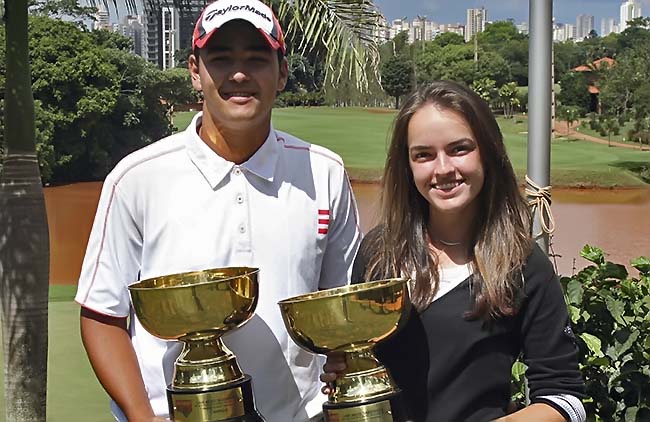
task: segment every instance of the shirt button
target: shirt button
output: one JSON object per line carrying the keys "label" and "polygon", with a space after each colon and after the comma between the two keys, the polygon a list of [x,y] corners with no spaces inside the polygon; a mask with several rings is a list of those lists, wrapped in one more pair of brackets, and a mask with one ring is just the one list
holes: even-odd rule
{"label": "shirt button", "polygon": [[237,194],[236,197],[236,201],[238,204],[242,204],[244,201],[243,195],[241,194]]}
{"label": "shirt button", "polygon": [[246,228],[243,224],[239,226],[239,231],[242,235],[243,234],[246,232]]}
{"label": "shirt button", "polygon": [[233,173],[234,175],[239,176],[241,174],[241,170],[237,167],[235,169],[234,167]]}

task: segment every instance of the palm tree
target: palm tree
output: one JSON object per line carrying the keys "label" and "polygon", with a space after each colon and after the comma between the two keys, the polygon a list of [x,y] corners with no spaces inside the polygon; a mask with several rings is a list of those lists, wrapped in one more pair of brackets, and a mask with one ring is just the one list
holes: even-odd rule
{"label": "palm tree", "polygon": [[4,122],[5,155],[0,175],[0,293],[2,308],[6,421],[45,421],[46,414],[47,348],[48,341],[47,320],[49,265],[49,246],[47,222],[35,145],[34,110],[28,52],[27,0],[4,1],[4,11],[6,35],[6,76]]}
{"label": "palm tree", "polygon": [[[6,151],[0,171],[0,293],[2,308],[1,312],[5,363],[5,398],[7,422],[44,422],[46,417],[47,351],[47,306],[49,275],[49,250],[47,221],[36,153],[34,111],[28,49],[28,0],[0,0],[6,31],[6,79],[4,116]],[[298,48],[304,51],[318,46],[325,54],[327,74],[330,81],[337,81],[345,70],[363,90],[368,86],[368,70],[376,76],[379,59],[378,50],[372,35],[379,22],[379,13],[371,0],[273,0],[273,4],[287,30],[287,35],[300,34],[294,38],[302,40]],[[129,11],[136,11],[136,0],[122,0]],[[189,4],[188,0],[171,0],[181,10]],[[100,2],[108,7],[109,0],[89,0],[92,6]],[[164,0],[144,0],[153,5],[160,5]],[[119,0],[111,0],[112,5],[118,6]]]}

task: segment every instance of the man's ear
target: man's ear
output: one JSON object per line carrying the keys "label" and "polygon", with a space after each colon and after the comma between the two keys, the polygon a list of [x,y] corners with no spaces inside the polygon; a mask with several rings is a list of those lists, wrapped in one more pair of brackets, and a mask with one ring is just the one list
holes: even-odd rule
{"label": "man's ear", "polygon": [[202,91],[202,89],[199,71],[200,59],[194,54],[190,54],[188,62],[188,67],[190,72],[192,85],[193,85],[194,89],[198,91]]}
{"label": "man's ear", "polygon": [[285,87],[287,83],[288,79],[288,62],[286,58],[287,57],[283,57],[279,65],[279,72],[278,87],[277,91],[282,91]]}

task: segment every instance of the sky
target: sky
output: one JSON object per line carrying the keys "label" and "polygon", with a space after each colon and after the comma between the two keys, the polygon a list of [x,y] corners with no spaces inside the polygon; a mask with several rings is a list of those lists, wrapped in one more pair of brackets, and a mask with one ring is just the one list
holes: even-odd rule
{"label": "sky", "polygon": [[[388,0],[375,0],[375,4],[389,21],[406,16],[409,22],[418,15],[424,15],[429,20],[439,23],[466,23],[466,9],[482,7],[486,8],[489,21],[503,20],[513,18],[516,24],[529,21],[528,12],[529,0]],[[576,17],[580,14],[594,15],[594,29],[600,33],[601,18],[613,17],[618,23],[622,0],[553,0],[553,13],[556,23],[565,23],[576,24]],[[642,14],[650,17],[650,0],[638,0],[641,4]],[[117,21],[112,5],[111,8],[111,21]],[[121,8],[119,16],[125,16],[125,10]],[[118,4],[124,3],[118,0]]]}
{"label": "sky", "polygon": [[[466,23],[466,9],[485,7],[489,21],[504,20],[512,17],[517,24],[523,21],[529,22],[528,12],[529,0],[386,0],[375,0],[375,4],[389,21],[406,16],[409,22],[418,15],[424,15],[429,20],[439,23]],[[565,23],[576,24],[576,17],[580,14],[594,15],[594,28],[599,33],[601,18],[613,17],[618,23],[622,0],[554,0],[553,5],[553,13],[556,23]],[[645,17],[650,15],[650,0],[640,0],[642,13]]]}

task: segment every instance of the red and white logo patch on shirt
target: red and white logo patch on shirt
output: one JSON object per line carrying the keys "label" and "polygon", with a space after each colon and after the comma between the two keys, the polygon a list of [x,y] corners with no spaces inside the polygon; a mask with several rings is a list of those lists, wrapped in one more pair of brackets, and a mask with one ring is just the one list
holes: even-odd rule
{"label": "red and white logo patch on shirt", "polygon": [[328,229],[330,220],[330,213],[329,209],[319,209],[318,212],[318,234],[322,234],[324,235],[328,233]]}

